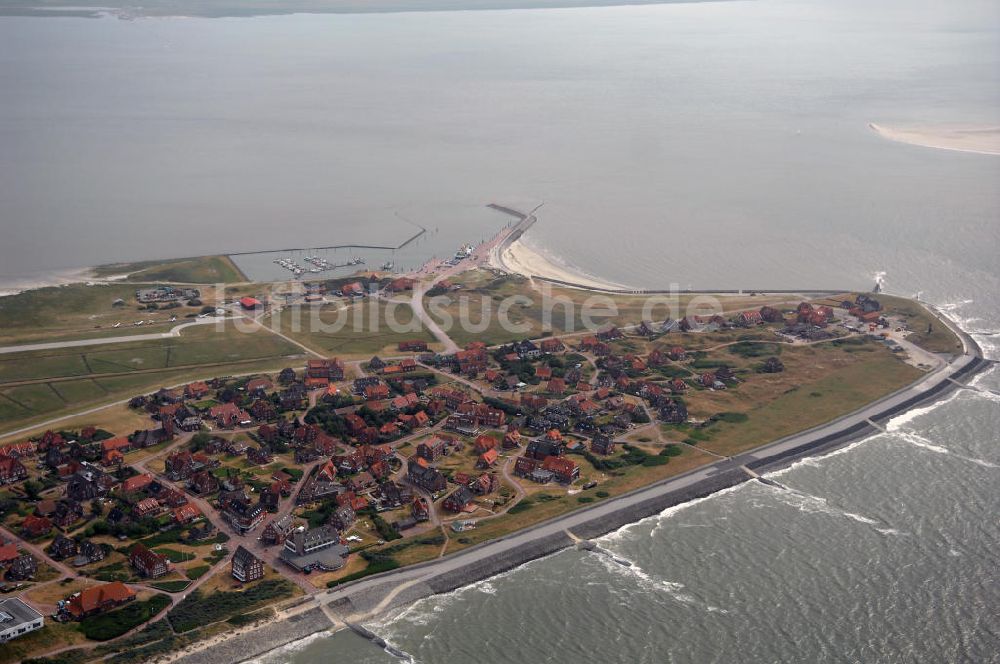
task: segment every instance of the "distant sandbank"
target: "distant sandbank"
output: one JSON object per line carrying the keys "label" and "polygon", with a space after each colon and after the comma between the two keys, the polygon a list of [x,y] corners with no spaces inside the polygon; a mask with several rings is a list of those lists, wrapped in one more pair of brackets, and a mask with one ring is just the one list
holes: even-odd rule
{"label": "distant sandbank", "polygon": [[918,127],[890,127],[869,122],[869,127],[882,137],[893,141],[931,148],[991,155],[1000,155],[1000,126],[990,126],[933,125]]}

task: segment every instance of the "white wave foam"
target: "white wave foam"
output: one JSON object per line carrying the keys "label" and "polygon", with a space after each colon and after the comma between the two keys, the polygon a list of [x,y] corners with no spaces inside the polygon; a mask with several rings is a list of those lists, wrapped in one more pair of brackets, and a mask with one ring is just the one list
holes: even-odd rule
{"label": "white wave foam", "polygon": [[771,479],[778,478],[783,476],[798,468],[804,467],[812,467],[817,468],[821,467],[823,461],[849,452],[857,448],[882,435],[881,433],[877,433],[825,454],[817,456],[804,457],[785,468],[769,472],[761,476]]}
{"label": "white wave foam", "polygon": [[938,444],[918,434],[907,432],[899,431],[895,434],[912,445],[940,454],[950,456],[988,468],[1000,468],[1000,465],[981,459],[960,454]]}
{"label": "white wave foam", "polygon": [[331,633],[325,630],[310,635],[298,640],[289,643],[262,654],[254,658],[242,661],[241,664],[280,664],[290,660],[290,655],[302,651],[317,640],[330,637]]}
{"label": "white wave foam", "polygon": [[962,391],[957,391],[950,394],[945,398],[923,407],[915,408],[892,418],[885,424],[887,432],[894,433],[900,429],[906,424],[918,417],[934,410],[950,402],[959,397]]}
{"label": "white wave foam", "polygon": [[951,312],[961,307],[969,305],[974,303],[974,300],[970,299],[966,299],[958,302],[946,303],[940,304],[935,306],[940,310]]}
{"label": "white wave foam", "polygon": [[886,535],[891,529],[878,527],[884,525],[876,519],[860,514],[848,511],[831,505],[827,499],[793,489],[775,489],[773,494],[778,500],[807,513],[819,513],[848,518],[859,523],[871,526],[876,526],[876,530]]}
{"label": "white wave foam", "polygon": [[466,594],[472,592],[479,592],[491,595],[496,594],[498,589],[494,582],[507,577],[531,565],[537,564],[551,556],[558,555],[565,551],[558,551],[546,556],[531,560],[504,572],[454,589],[448,592],[433,595],[404,606],[395,611],[390,611],[364,624],[367,628],[388,640],[387,633],[390,637],[396,634],[395,628],[405,624],[423,627],[438,619],[437,614],[443,613],[446,608]]}
{"label": "white wave foam", "polygon": [[700,608],[708,612],[715,613],[728,614],[727,610],[704,602],[684,591],[685,587],[682,583],[670,581],[648,573],[632,561],[628,561],[631,566],[625,566],[617,563],[608,556],[598,554],[597,556],[604,568],[612,574],[626,578],[647,591],[664,594],[680,603]]}
{"label": "white wave foam", "polygon": [[649,537],[655,537],[661,528],[665,526],[672,517],[689,508],[715,498],[730,494],[742,488],[747,483],[741,483],[701,498],[697,498],[668,508],[657,514],[635,523],[627,525],[602,537],[598,541],[609,543],[621,541],[634,527],[651,522],[655,525],[649,532]]}

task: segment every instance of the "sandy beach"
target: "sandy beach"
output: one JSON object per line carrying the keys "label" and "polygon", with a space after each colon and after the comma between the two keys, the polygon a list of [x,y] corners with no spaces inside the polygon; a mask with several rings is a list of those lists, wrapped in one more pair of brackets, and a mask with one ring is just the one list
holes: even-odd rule
{"label": "sandy beach", "polygon": [[556,258],[545,255],[544,253],[529,246],[523,241],[519,239],[502,248],[492,256],[491,264],[495,267],[528,277],[541,277],[568,282],[590,288],[607,289],[629,289],[629,286],[591,276],[568,267]]}
{"label": "sandy beach", "polygon": [[30,290],[55,286],[61,286],[76,283],[94,281],[92,268],[77,268],[38,275],[19,277],[0,277],[0,297],[14,295]]}
{"label": "sandy beach", "polygon": [[892,127],[869,123],[869,127],[882,137],[893,141],[926,147],[956,151],[990,155],[1000,155],[1000,127],[988,126],[935,125],[917,127]]}

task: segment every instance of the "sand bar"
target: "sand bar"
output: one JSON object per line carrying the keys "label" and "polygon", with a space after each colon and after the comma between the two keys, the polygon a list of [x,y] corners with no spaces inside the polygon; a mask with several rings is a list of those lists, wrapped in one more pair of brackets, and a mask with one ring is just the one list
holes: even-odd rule
{"label": "sand bar", "polygon": [[931,125],[919,127],[892,127],[870,123],[868,127],[883,137],[893,141],[925,147],[989,155],[1000,155],[1000,126],[990,126]]}

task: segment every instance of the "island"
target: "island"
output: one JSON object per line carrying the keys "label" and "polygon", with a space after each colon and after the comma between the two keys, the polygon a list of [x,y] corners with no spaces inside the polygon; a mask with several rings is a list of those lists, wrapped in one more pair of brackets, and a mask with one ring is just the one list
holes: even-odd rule
{"label": "island", "polygon": [[237,662],[324,630],[350,629],[382,648],[387,644],[364,624],[391,609],[486,578],[563,548],[576,546],[586,555],[609,555],[591,539],[678,504],[753,480],[784,491],[768,472],[884,430],[889,419],[957,389],[974,389],[968,378],[989,364],[972,338],[928,304],[879,292],[794,290],[657,293],[535,274],[504,261],[535,216],[511,210],[512,222],[492,240],[406,274],[360,271],[347,277],[268,284],[250,282],[226,256],[103,266],[85,283],[29,291],[0,299],[0,608],[11,619],[3,624],[1,662]]}

